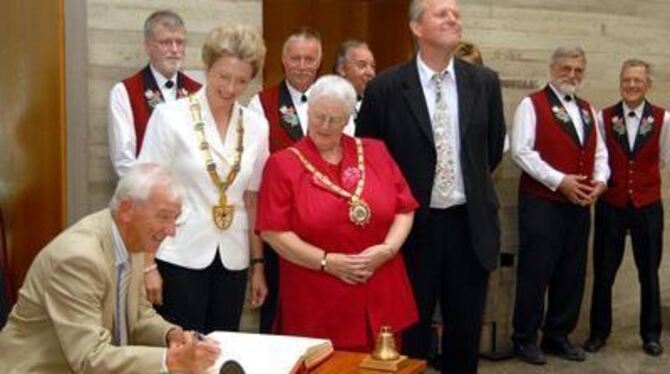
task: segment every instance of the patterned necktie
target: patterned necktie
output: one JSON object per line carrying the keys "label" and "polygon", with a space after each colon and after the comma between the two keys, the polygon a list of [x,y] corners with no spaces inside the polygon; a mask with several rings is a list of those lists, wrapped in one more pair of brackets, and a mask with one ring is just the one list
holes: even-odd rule
{"label": "patterned necktie", "polygon": [[129,260],[117,266],[117,294],[115,316],[116,314],[115,339],[118,346],[124,346],[128,344],[127,321],[127,303],[128,285],[130,277],[130,262]]}
{"label": "patterned necktie", "polygon": [[435,107],[432,119],[432,125],[436,152],[437,156],[434,182],[433,195],[438,194],[439,197],[443,199],[448,197],[455,187],[455,176],[454,151],[452,145],[451,132],[449,126],[449,116],[447,103],[443,93],[443,86],[444,80],[448,72],[434,74],[432,79],[435,84],[436,92]]}

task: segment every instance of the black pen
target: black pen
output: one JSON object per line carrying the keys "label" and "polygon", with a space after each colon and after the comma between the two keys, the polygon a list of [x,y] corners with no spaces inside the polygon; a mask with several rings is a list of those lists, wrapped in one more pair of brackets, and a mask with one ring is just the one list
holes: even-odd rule
{"label": "black pen", "polygon": [[197,331],[193,331],[193,335],[196,340],[199,341],[204,341],[206,337],[205,336],[203,333]]}

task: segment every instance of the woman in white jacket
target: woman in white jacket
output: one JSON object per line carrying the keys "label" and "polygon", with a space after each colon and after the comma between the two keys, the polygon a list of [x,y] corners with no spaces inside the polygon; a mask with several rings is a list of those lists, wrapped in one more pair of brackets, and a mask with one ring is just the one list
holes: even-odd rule
{"label": "woman in white jacket", "polygon": [[259,32],[243,27],[221,27],[210,31],[201,51],[206,70],[206,85],[193,96],[157,106],[149,122],[143,148],[139,157],[140,162],[154,162],[170,166],[179,182],[185,189],[183,207],[176,236],[165,241],[154,258],[147,259],[145,266],[145,282],[148,298],[165,318],[186,328],[207,333],[216,330],[238,330],[245,295],[247,268],[251,266],[252,306],[261,306],[267,293],[263,272],[262,242],[253,232],[256,208],[256,194],[264,164],[268,156],[268,126],[265,119],[241,106],[237,100],[262,67],[266,50]]}

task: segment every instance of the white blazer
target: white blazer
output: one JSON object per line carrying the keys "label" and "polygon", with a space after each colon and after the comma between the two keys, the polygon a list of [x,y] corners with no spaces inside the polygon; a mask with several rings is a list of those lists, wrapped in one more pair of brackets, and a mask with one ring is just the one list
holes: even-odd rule
{"label": "white blazer", "polygon": [[158,163],[170,167],[184,190],[182,213],[177,222],[178,226],[175,238],[168,237],[162,244],[156,256],[160,260],[191,269],[202,269],[210,264],[219,248],[220,257],[225,268],[232,270],[241,270],[249,266],[249,229],[248,217],[242,196],[246,190],[257,191],[265,162],[269,156],[268,141],[268,123],[263,117],[235,103],[227,130],[224,144],[219,134],[205,95],[205,86],[194,95],[200,103],[205,135],[208,142],[221,179],[225,180],[234,161],[236,153],[238,112],[242,107],[244,132],[241,170],[226,192],[227,203],[236,207],[231,226],[226,230],[218,230],[212,219],[212,207],[219,203],[219,193],[206,171],[204,155],[200,149],[190,111],[188,97],[156,106],[148,123],[143,145],[138,161]]}

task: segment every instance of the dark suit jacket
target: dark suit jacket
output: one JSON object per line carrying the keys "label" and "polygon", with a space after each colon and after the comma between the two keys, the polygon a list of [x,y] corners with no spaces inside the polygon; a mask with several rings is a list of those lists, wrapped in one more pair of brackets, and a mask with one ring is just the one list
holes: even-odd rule
{"label": "dark suit jacket", "polygon": [[[497,213],[498,201],[493,185],[491,174],[502,158],[505,133],[505,126],[500,86],[497,74],[488,68],[477,66],[455,59],[454,63],[459,105],[459,123],[461,147],[460,156],[473,249],[483,267],[488,270],[496,267],[499,249],[500,227]],[[404,174],[415,196],[421,205],[415,217],[414,227],[426,224],[435,171],[436,155],[430,118],[421,86],[415,57],[409,62],[390,69],[381,74],[368,84],[361,109],[357,117],[356,136],[379,138],[383,140]]]}

